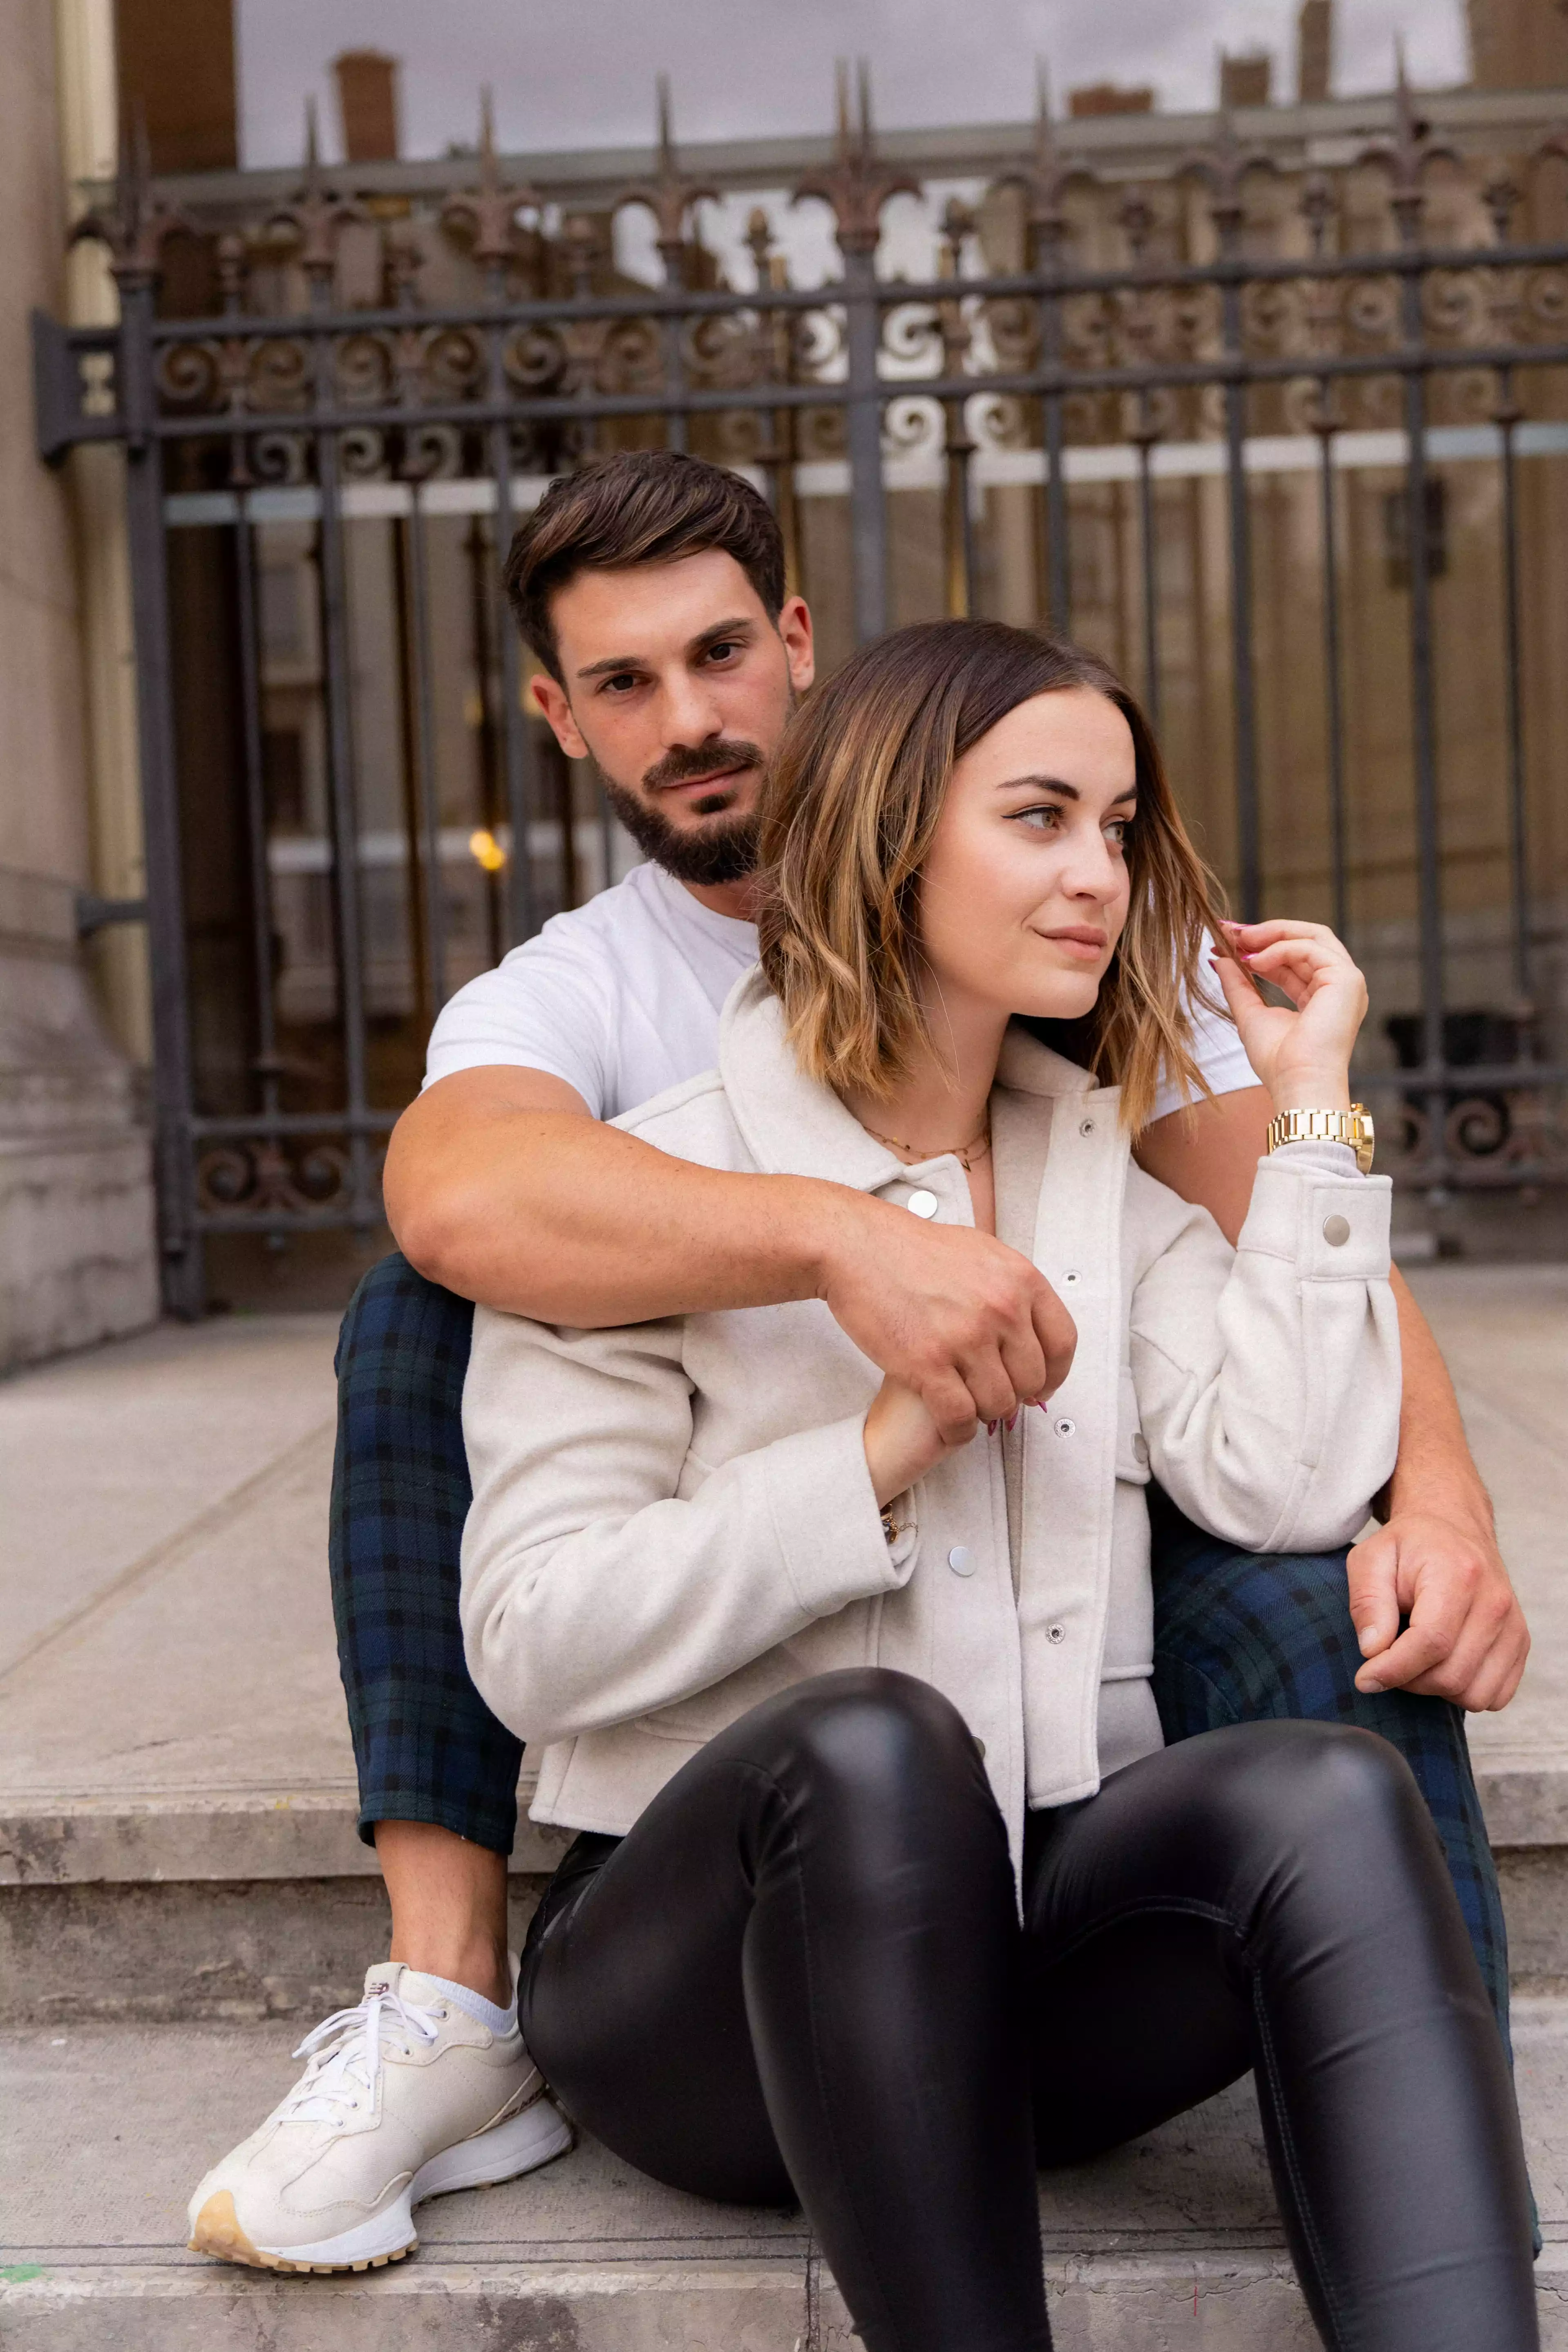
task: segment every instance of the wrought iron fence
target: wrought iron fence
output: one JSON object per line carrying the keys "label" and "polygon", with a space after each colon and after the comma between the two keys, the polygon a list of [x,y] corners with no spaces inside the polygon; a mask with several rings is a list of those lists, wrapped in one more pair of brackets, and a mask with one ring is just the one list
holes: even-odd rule
{"label": "wrought iron fence", "polygon": [[[1568,524],[1568,239],[1514,235],[1540,175],[1568,171],[1568,135],[1555,131],[1488,171],[1431,135],[1402,85],[1384,135],[1293,173],[1221,119],[1211,142],[1152,174],[1095,174],[1041,109],[1032,148],[948,197],[880,159],[862,89],[855,121],[843,89],[833,158],[704,247],[694,225],[731,194],[683,174],[664,121],[655,176],[604,191],[585,211],[504,178],[487,125],[468,185],[440,202],[346,192],[312,158],[288,200],[201,218],[130,164],[81,230],[107,242],[121,304],[115,328],[37,327],[38,434],[45,456],[105,439],[125,447],[153,1005],[159,1198],[170,1304],[200,1307],[204,1235],[376,1223],[380,1150],[416,1077],[427,1023],[451,985],[615,872],[616,830],[540,726],[498,592],[499,554],[549,479],[601,446],[688,446],[749,470],[766,489],[833,651],[919,612],[991,610],[1086,635],[1122,664],[1170,739],[1177,785],[1244,911],[1310,904],[1351,934],[1375,980],[1363,1089],[1378,1102],[1397,1172],[1425,1189],[1538,1185],[1568,1175],[1559,953],[1568,855],[1560,823],[1561,530]],[[781,202],[826,206],[834,245],[821,282],[792,284]],[[652,218],[657,285],[616,260],[616,221]]]}

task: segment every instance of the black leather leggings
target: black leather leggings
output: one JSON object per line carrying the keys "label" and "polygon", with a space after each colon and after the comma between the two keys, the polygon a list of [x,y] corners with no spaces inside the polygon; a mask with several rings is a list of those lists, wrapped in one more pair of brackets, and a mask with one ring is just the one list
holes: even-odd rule
{"label": "black leather leggings", "polygon": [[687,1763],[623,1839],[579,1838],[546,1894],[523,1958],[521,2018],[529,2044],[569,2110],[618,2155],[663,2181],[711,2198],[802,2205],[869,2352],[1034,2352],[1048,2344],[1035,2167],[1077,2159],[1149,2129],[1255,2067],[1277,2192],[1298,2272],[1323,2342],[1342,2352],[1532,2352],[1537,2344],[1524,2158],[1507,2064],[1435,1835],[1409,1769],[1384,1741],[1358,1729],[1290,1721],[1244,1725],[1198,1736],[1116,1774],[1093,1800],[1029,1817],[1021,1927],[1005,1829],[974,1742],[952,1706],[922,1682],[872,1668],[826,1675],[759,1706]]}

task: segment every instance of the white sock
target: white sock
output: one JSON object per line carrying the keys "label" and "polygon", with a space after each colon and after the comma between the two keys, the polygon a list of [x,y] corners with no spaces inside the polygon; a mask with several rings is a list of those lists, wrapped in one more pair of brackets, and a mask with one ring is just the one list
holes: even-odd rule
{"label": "white sock", "polygon": [[515,1999],[510,2006],[502,2008],[469,1988],[439,1977],[426,1975],[426,1980],[439,1990],[454,2005],[498,2036],[509,2035],[516,2024]]}

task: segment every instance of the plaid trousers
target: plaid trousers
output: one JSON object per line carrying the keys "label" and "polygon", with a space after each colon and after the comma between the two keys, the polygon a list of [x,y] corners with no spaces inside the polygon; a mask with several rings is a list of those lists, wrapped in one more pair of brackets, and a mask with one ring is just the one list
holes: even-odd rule
{"label": "plaid trousers", "polygon": [[[337,1357],[339,1417],[331,1515],[330,1558],[339,1654],[359,1775],[361,1837],[370,1843],[380,1819],[430,1822],[504,1853],[513,1844],[521,1744],[485,1706],[467,1672],[458,1614],[460,1536],[471,1495],[459,1415],[474,1310],[391,1255],[361,1281],[343,1320]],[[1355,1724],[1384,1737],[1405,1757],[1426,1801],[1505,2042],[1509,2039],[1506,1937],[1498,1883],[1468,1755],[1461,1711],[1444,1701],[1395,1691],[1367,1697],[1353,1688],[1361,1656],[1349,1615],[1342,1552],[1293,1557],[1249,1554],[1198,1530],[1151,1486],[1155,1622],[1154,1693],[1168,1742],[1237,1722],[1287,1717]]]}

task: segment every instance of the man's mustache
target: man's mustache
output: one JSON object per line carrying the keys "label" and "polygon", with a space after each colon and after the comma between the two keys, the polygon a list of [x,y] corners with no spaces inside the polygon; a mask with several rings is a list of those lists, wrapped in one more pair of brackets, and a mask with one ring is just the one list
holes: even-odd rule
{"label": "man's mustache", "polygon": [[700,747],[675,747],[642,776],[643,789],[653,791],[687,782],[750,768],[762,769],[765,757],[758,745],[746,740],[723,739]]}

